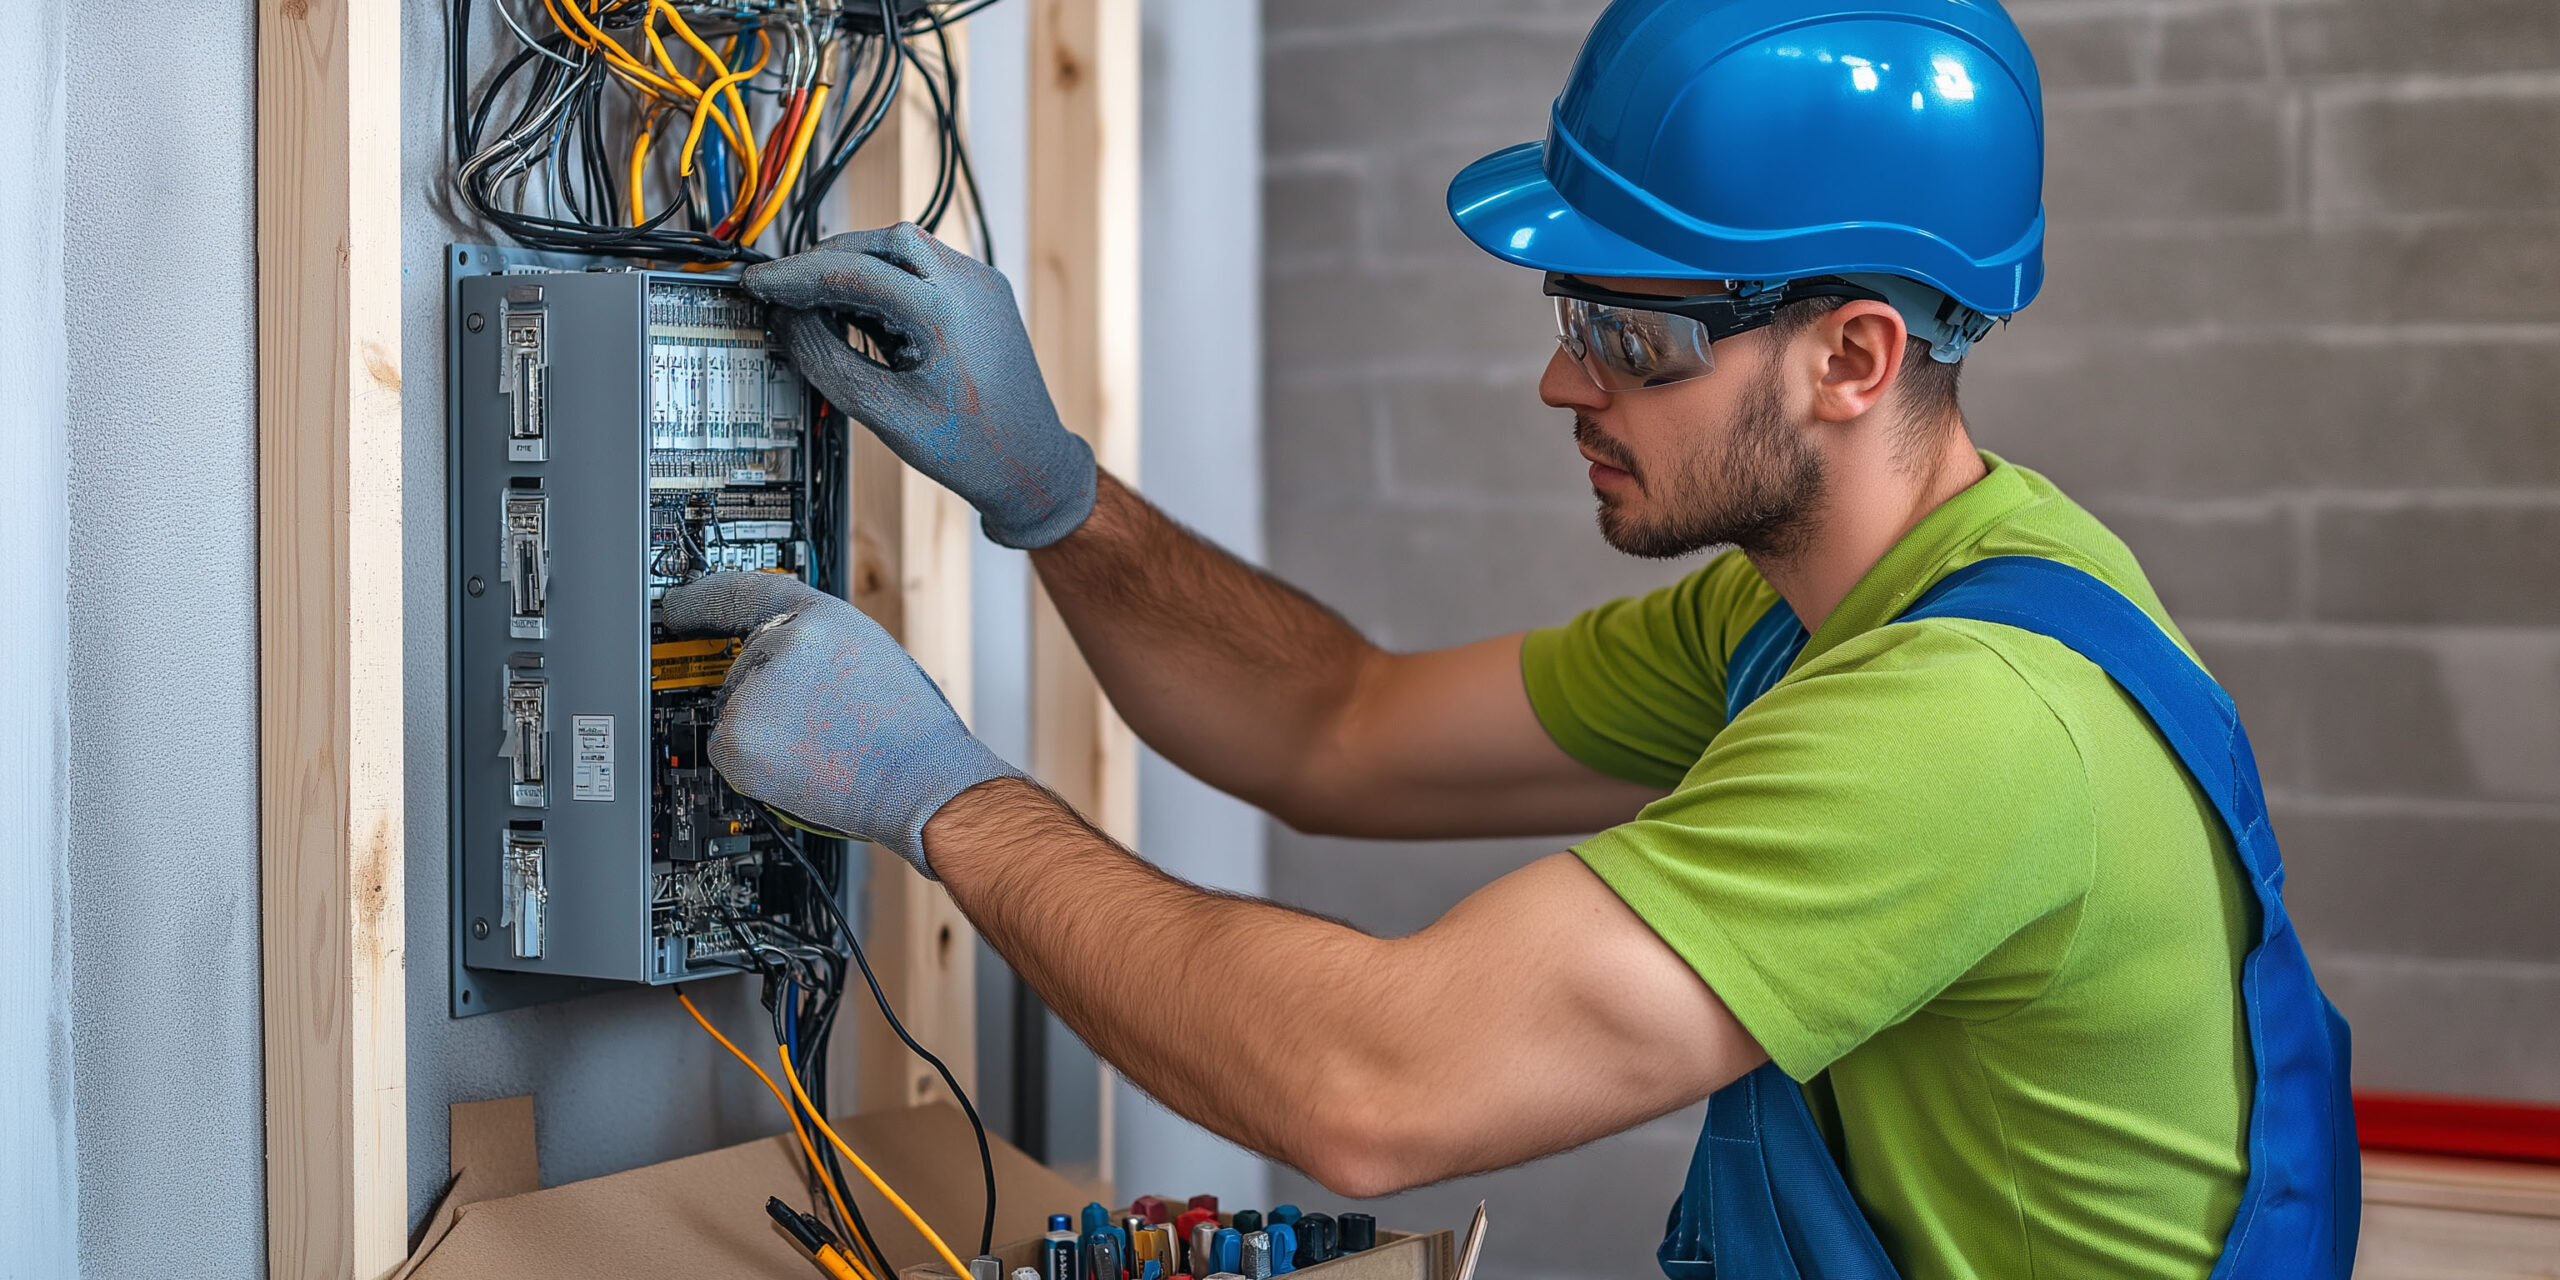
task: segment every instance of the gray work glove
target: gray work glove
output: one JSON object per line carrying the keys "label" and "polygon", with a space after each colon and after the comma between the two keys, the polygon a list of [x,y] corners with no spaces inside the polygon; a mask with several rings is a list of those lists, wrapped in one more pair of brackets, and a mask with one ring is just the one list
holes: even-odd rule
{"label": "gray work glove", "polygon": [[[832,402],[875,432],[901,459],[973,504],[993,542],[1023,550],[1046,546],[1080,527],[1094,504],[1097,469],[1091,447],[1062,426],[1044,384],[1010,286],[996,269],[948,248],[909,222],[894,227],[834,236],[807,252],[749,268],[741,279],[748,292],[783,309],[778,327],[803,375]],[[879,361],[855,350],[846,341],[848,324],[868,332],[882,347]]]}
{"label": "gray work glove", "polygon": [[878,624],[849,604],[780,573],[723,572],[672,588],[663,598],[659,619],[675,636],[748,638],[724,682],[721,716],[707,750],[710,761],[730,786],[801,821],[877,843],[896,851],[930,879],[934,877],[922,847],[926,820],[960,792],[994,778],[1022,775],[972,737],[936,686]]}

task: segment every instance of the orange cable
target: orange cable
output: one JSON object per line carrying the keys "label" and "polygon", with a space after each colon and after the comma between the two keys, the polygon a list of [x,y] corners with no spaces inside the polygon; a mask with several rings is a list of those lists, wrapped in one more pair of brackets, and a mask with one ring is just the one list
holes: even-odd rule
{"label": "orange cable", "polygon": [[[825,1174],[823,1165],[800,1120],[799,1114],[766,1072],[707,1020],[684,993],[678,991],[679,1001],[698,1024],[727,1050],[749,1067],[773,1094],[791,1118],[794,1132],[810,1163],[811,1170],[826,1187],[842,1221],[850,1223],[853,1218],[833,1180]],[[848,1259],[865,1280],[873,1280],[849,1254]],[[790,1074],[787,1052],[784,1056],[786,1075]],[[794,1075],[795,1093],[801,1092]]]}
{"label": "orange cable", "polygon": [[[956,1277],[965,1277],[971,1274],[937,1233],[918,1215],[916,1211],[851,1149],[809,1102],[796,1074],[786,1073],[810,1118],[829,1141],[907,1220],[930,1244]],[[777,1050],[787,1059],[787,1052],[777,1045]]]}
{"label": "orange cable", "polygon": [[799,134],[793,145],[779,180],[761,212],[749,226],[739,243],[752,246],[778,214],[798,176],[814,135],[831,86],[820,84],[814,91],[810,105],[804,116]]}

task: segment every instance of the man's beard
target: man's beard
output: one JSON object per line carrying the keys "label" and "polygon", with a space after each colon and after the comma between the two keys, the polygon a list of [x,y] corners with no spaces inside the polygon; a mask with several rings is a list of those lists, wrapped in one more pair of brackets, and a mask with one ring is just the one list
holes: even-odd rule
{"label": "man's beard", "polygon": [[1576,414],[1575,440],[1610,465],[1628,472],[1640,490],[1662,508],[1659,515],[1641,519],[1603,494],[1597,520],[1605,541],[1621,552],[1644,558],[1674,558],[1727,543],[1755,556],[1783,558],[1802,548],[1812,531],[1813,515],[1827,482],[1818,452],[1787,422],[1778,380],[1766,369],[1737,405],[1734,423],[1720,451],[1700,450],[1683,460],[1668,484],[1659,487],[1637,467],[1632,454],[1581,414]]}

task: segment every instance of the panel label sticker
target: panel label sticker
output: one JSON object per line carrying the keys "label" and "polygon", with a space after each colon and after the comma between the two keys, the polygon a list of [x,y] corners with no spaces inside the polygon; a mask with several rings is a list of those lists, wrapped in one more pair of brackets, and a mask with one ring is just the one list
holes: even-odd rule
{"label": "panel label sticker", "polygon": [[574,754],[573,800],[611,802],[615,799],[614,754],[614,717],[609,715],[579,715],[573,717]]}

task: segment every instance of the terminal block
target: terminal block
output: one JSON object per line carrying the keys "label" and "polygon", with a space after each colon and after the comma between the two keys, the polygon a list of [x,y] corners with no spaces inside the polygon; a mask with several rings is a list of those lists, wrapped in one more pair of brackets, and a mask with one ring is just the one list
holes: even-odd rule
{"label": "terminal block", "polygon": [[548,499],[537,488],[511,486],[504,500],[504,526],[501,577],[509,589],[509,635],[511,639],[544,639],[547,634],[545,611],[549,565]]}
{"label": "terminal block", "polygon": [[523,674],[510,666],[504,688],[504,734],[498,755],[507,762],[511,805],[538,809],[546,806],[545,769],[548,746],[548,684],[541,676]]}
{"label": "terminal block", "polygon": [[547,459],[548,369],[546,333],[547,311],[542,302],[543,290],[539,285],[515,285],[500,306],[504,347],[500,372],[500,392],[507,400],[507,453],[510,461],[539,462]]}
{"label": "terminal block", "polygon": [[545,864],[547,844],[536,823],[511,823],[504,837],[502,854],[503,872],[500,927],[510,934],[510,954],[517,959],[538,959],[543,956],[545,911],[548,895]]}

